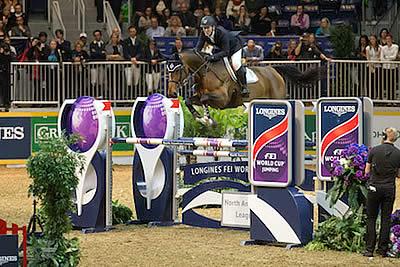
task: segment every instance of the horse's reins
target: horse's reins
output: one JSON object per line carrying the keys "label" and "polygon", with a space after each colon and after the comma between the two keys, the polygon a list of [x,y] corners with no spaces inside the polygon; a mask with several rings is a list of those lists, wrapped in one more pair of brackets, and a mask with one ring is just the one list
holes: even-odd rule
{"label": "horse's reins", "polygon": [[[178,80],[169,80],[170,82],[177,83],[179,88],[186,86],[189,82],[203,67],[209,63],[210,62],[206,61],[205,62],[201,64],[199,68],[196,69],[193,73],[189,73],[188,77],[187,77],[182,81],[181,82],[182,75],[182,71],[180,72],[180,76]],[[183,66],[182,68],[184,68]]]}

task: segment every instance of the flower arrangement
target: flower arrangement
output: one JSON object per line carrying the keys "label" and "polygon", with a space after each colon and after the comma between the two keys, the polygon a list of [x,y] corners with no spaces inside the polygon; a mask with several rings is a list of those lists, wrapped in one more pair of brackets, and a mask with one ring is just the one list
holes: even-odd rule
{"label": "flower arrangement", "polygon": [[391,254],[392,254],[396,257],[400,257],[400,209],[397,209],[391,216],[392,225],[391,232]]}
{"label": "flower arrangement", "polygon": [[351,145],[347,145],[345,149],[341,151],[340,158],[332,163],[330,168],[330,172],[334,180],[334,186],[326,193],[331,197],[330,206],[333,206],[346,192],[347,194],[349,207],[352,211],[356,211],[360,207],[360,203],[365,203],[367,192],[366,183],[371,175],[365,173],[365,168],[367,160],[367,156],[369,149],[364,145],[353,144]]}

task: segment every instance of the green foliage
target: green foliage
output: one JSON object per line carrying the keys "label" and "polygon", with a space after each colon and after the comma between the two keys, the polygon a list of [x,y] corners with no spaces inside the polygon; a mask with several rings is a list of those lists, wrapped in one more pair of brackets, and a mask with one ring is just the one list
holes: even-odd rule
{"label": "green foliage", "polygon": [[246,139],[247,125],[248,116],[244,111],[244,107],[239,107],[235,109],[229,109],[221,110],[210,108],[210,113],[211,117],[217,121],[217,127],[213,128],[214,127],[205,126],[199,122],[196,121],[184,103],[181,97],[181,103],[184,116],[184,131],[183,136],[190,137],[198,137],[221,138],[228,134],[232,136],[236,139]]}
{"label": "green foliage", "polygon": [[364,237],[366,233],[366,226],[364,222],[363,207],[362,205],[357,212],[353,213],[349,211],[341,218],[333,216],[329,217],[326,217],[327,220],[319,224],[318,228],[315,232],[315,237],[311,242],[307,244],[305,248],[311,250],[317,251],[333,250],[355,252],[360,252],[364,250],[366,245]]}
{"label": "green foliage", "polygon": [[350,24],[346,24],[343,26],[339,27],[335,27],[331,32],[331,39],[333,47],[333,53],[336,59],[337,58],[348,58],[353,57],[353,56],[355,49],[355,36],[353,32],[352,27]]}
{"label": "green foliage", "polygon": [[[83,158],[75,153],[69,153],[68,146],[77,142],[80,139],[75,135],[68,138],[62,133],[61,137],[52,138],[45,142],[41,143],[39,152],[28,159],[27,170],[32,181],[28,194],[36,197],[41,204],[40,213],[43,224],[43,239],[39,240],[32,239],[31,255],[33,260],[29,263],[33,266],[43,265],[44,266],[75,266],[79,261],[79,241],[76,239],[65,239],[64,234],[71,232],[72,228],[69,214],[68,213],[74,206],[73,200],[75,189],[78,184],[77,170],[82,171],[84,164]],[[49,253],[45,252],[48,247],[57,249],[53,252]],[[53,254],[49,257],[47,254]]]}
{"label": "green foliage", "polygon": [[133,212],[132,211],[130,208],[122,204],[119,204],[117,199],[114,201],[113,202],[113,209],[112,207],[113,215],[113,225],[119,224],[123,224],[132,219]]}

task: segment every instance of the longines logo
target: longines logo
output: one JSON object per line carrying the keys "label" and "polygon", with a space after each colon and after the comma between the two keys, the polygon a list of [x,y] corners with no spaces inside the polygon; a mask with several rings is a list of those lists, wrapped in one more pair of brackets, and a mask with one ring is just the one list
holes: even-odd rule
{"label": "longines logo", "polygon": [[24,127],[19,126],[15,127],[11,126],[9,127],[5,126],[7,127],[0,127],[0,140],[20,140],[24,139],[25,135],[24,134]]}
{"label": "longines logo", "polygon": [[262,115],[266,117],[271,120],[273,118],[277,116],[280,116],[285,115],[285,109],[273,108],[256,108],[256,115]]}
{"label": "longines logo", "polygon": [[17,262],[18,260],[17,256],[0,256],[0,266],[1,266],[8,263],[13,262]]}
{"label": "longines logo", "polygon": [[355,112],[356,107],[354,106],[324,106],[324,112],[327,112],[335,114],[339,117],[347,113],[351,112]]}

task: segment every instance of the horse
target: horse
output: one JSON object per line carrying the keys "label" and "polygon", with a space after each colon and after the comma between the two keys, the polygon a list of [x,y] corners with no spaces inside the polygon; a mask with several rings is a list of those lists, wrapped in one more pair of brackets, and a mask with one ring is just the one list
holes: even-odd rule
{"label": "horse", "polygon": [[[190,80],[194,79],[194,83],[193,88],[196,93],[192,97],[185,99],[185,103],[196,121],[202,122],[202,124],[215,127],[217,122],[210,115],[208,108],[210,106],[218,109],[235,108],[254,99],[287,99],[285,82],[281,74],[296,84],[311,84],[319,80],[324,71],[319,67],[310,68],[306,71],[302,72],[296,67],[290,64],[269,66],[253,66],[248,68],[257,76],[258,80],[248,84],[250,94],[248,98],[243,98],[237,82],[232,79],[223,61],[211,63],[204,60],[204,54],[195,50],[186,50],[179,54],[181,60],[183,64],[169,70],[169,74],[168,97],[177,97],[177,90],[187,85]],[[192,105],[203,106],[203,115],[202,117]]]}

